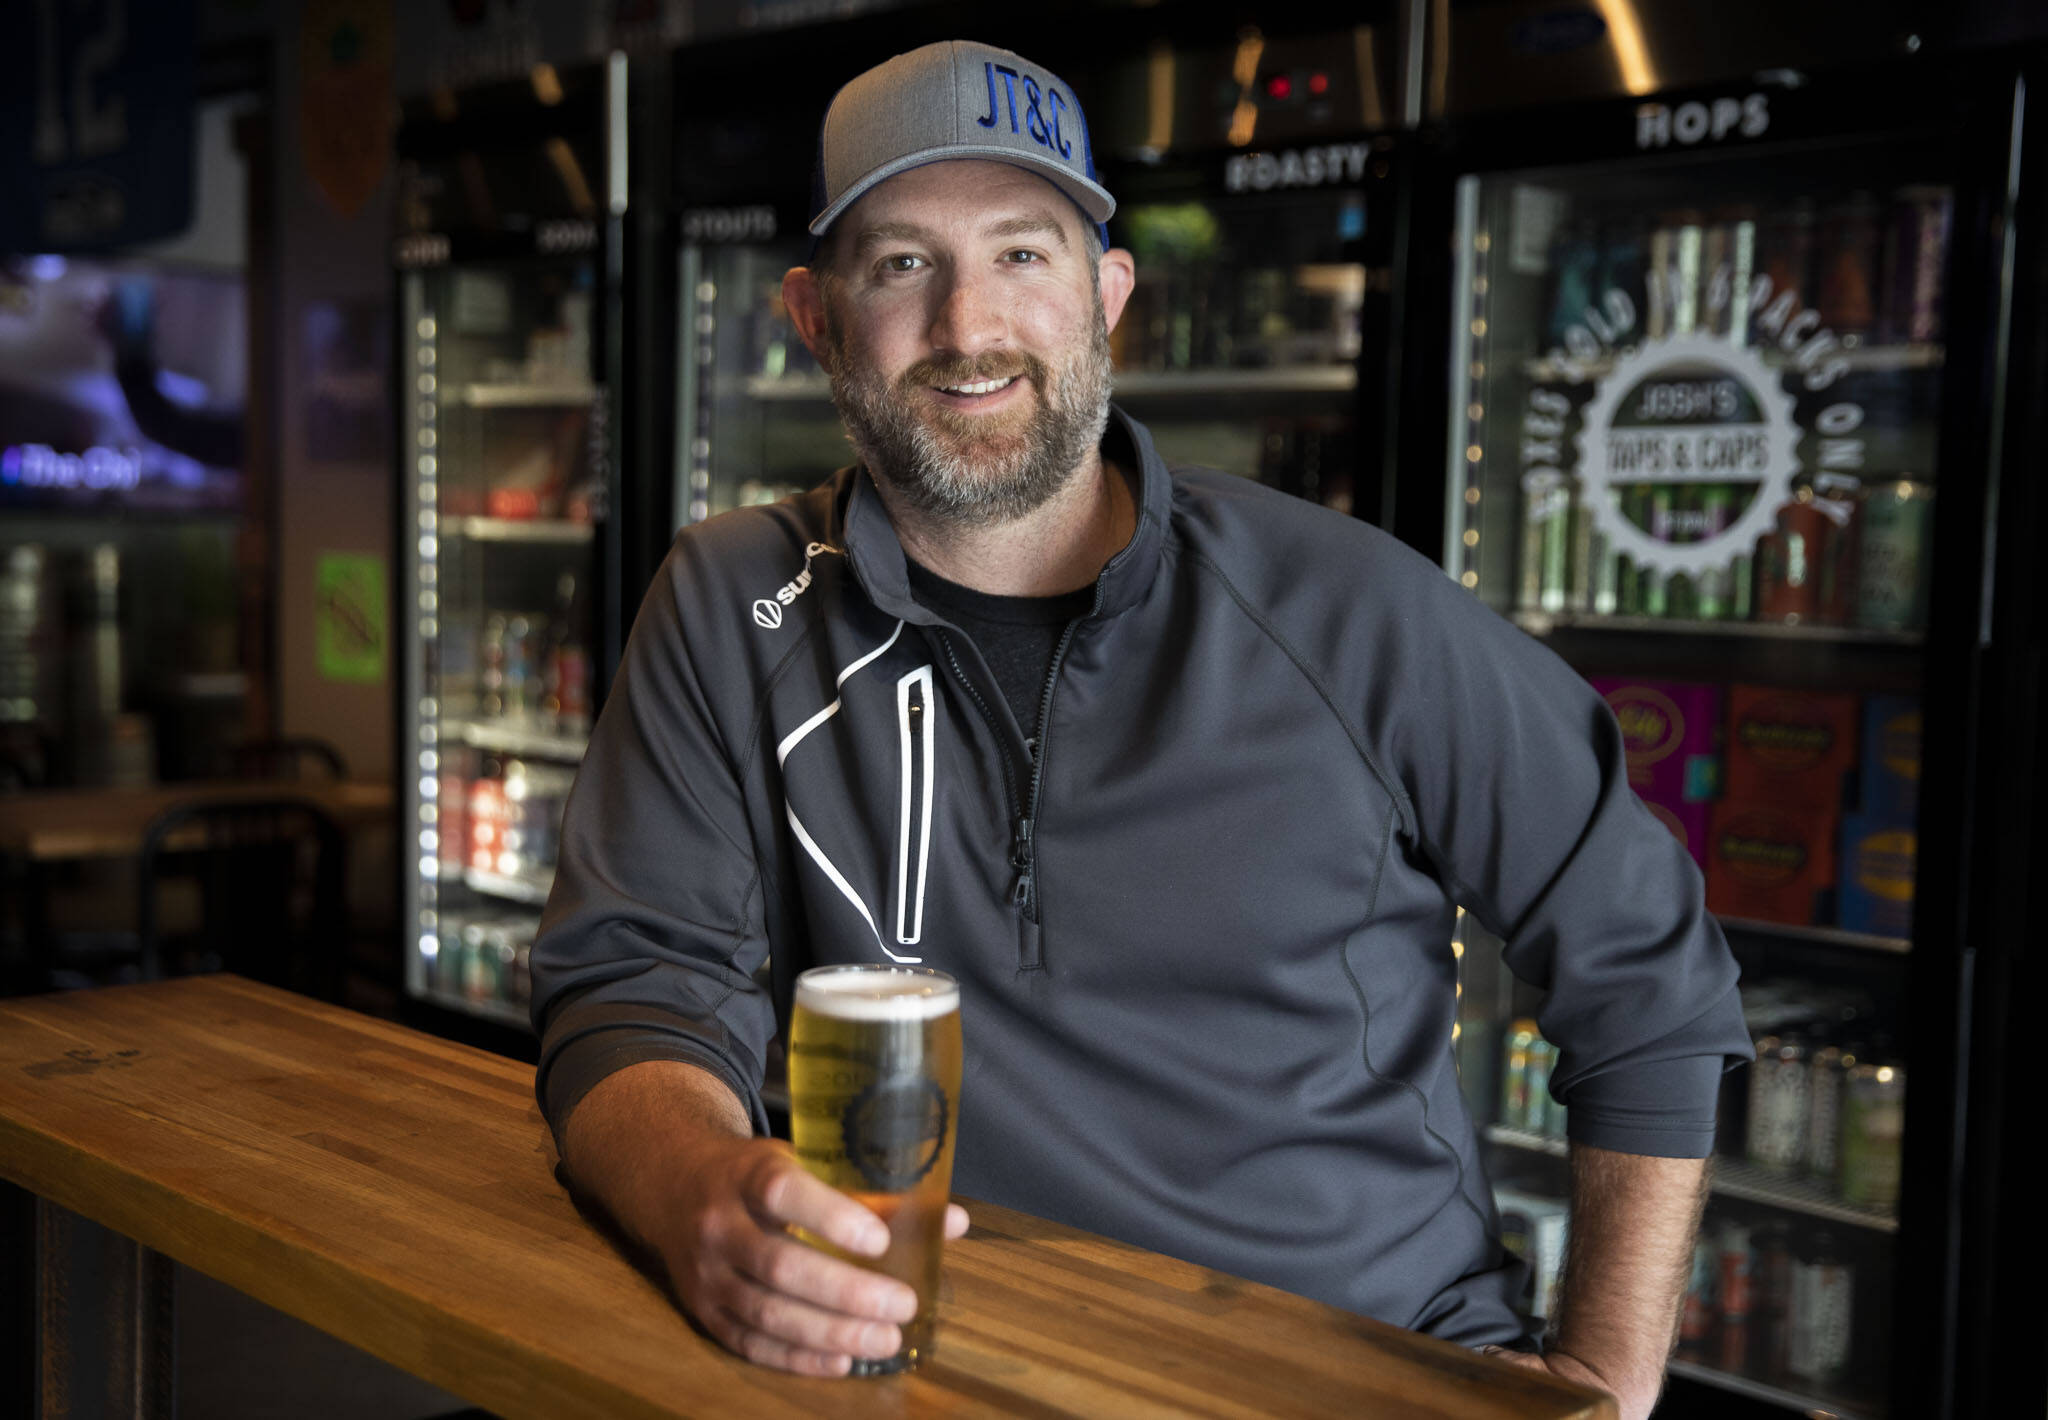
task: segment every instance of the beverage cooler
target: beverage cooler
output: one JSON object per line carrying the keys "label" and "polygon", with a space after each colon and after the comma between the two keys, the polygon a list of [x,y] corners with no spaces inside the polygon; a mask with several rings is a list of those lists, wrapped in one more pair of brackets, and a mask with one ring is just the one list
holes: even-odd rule
{"label": "beverage cooler", "polygon": [[[1738,961],[1756,1061],[1726,1076],[1711,1196],[1691,1271],[1665,1414],[1917,1417],[1990,1412],[1954,1408],[1972,1236],[1961,1171],[1972,1136],[1970,1060],[1990,1027],[1972,1006],[1975,974],[1990,958],[1988,845],[2003,841],[2006,794],[1992,735],[2035,741],[2034,711],[1985,696],[2009,648],[2007,595],[2030,537],[1999,513],[2003,403],[2039,394],[2005,387],[2022,85],[2014,65],[1986,55],[1809,77],[1786,71],[1732,84],[1456,120],[1432,129],[1414,222],[1446,237],[1441,268],[1418,275],[1408,353],[1414,399],[1397,525],[1467,589],[1581,671],[1617,714],[1646,832],[1669,831],[1690,851]],[[1461,929],[1460,1061],[1510,1241],[1532,1262],[1531,1307],[1552,1306],[1565,1226],[1565,1114],[1546,1089],[1557,1054],[1533,1023],[1542,990],[1506,973],[1495,937],[1468,915]]]}
{"label": "beverage cooler", "polygon": [[638,595],[618,516],[637,496],[616,455],[623,372],[620,345],[625,208],[626,66],[619,60],[574,71],[538,67],[529,81],[424,99],[409,107],[400,140],[396,377],[399,437],[398,556],[400,844],[407,936],[405,989],[415,1002],[525,1030],[528,950],[552,880],[561,810]]}
{"label": "beverage cooler", "polygon": [[[1385,405],[1399,232],[1395,196],[1403,150],[1394,135],[1392,7],[1301,7],[1284,32],[1262,30],[1227,5],[1163,10],[1071,7],[1071,25],[980,16],[970,37],[1014,48],[1072,83],[1086,109],[1097,168],[1120,204],[1109,237],[1136,254],[1139,284],[1113,337],[1116,400],[1150,427],[1167,459],[1224,468],[1362,515],[1377,507],[1386,425],[1360,412]],[[690,520],[808,488],[854,458],[830,401],[829,385],[780,309],[781,275],[808,257],[809,182],[821,114],[838,86],[866,67],[923,43],[961,34],[957,9],[909,9],[813,32],[809,45],[758,36],[688,47],[676,54],[677,508]]]}

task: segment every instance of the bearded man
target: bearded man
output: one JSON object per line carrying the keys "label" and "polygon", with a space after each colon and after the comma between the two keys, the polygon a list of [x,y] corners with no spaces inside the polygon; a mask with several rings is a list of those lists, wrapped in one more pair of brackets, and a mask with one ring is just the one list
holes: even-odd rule
{"label": "bearded man", "polygon": [[[895,1350],[911,1289],[807,1246],[792,1225],[861,1256],[880,1253],[887,1230],[870,1210],[808,1176],[768,1133],[762,1073],[798,971],[838,962],[925,962],[959,979],[967,1046],[955,1178],[962,1191],[1604,1386],[1637,1418],[1655,1402],[1690,1256],[1721,1071],[1750,1054],[1730,959],[1689,858],[1630,792],[1618,728],[1589,686],[1406,548],[1368,526],[1222,473],[1165,468],[1144,429],[1111,405],[1108,339],[1135,281],[1131,256],[1104,246],[1113,199],[1095,178],[1080,108],[1059,78],[1009,52],[952,41],[898,56],[840,91],[822,128],[815,260],[785,277],[786,308],[825,369],[860,461],[805,495],[684,528],[646,600],[566,813],[559,874],[532,958],[542,1100],[572,1179],[663,1261],[678,1301],[718,1340],[763,1364],[827,1376]],[[1505,1250],[1453,1064],[1456,906],[1502,931],[1514,969],[1551,991],[1542,1024],[1563,1052],[1551,1088],[1569,1105],[1576,1193],[1562,1324],[1545,1347],[1513,1308],[1523,1273]]]}

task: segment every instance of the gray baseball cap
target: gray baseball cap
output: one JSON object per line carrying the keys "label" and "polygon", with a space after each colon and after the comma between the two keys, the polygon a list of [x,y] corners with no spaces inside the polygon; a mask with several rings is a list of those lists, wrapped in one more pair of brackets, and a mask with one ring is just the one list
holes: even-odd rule
{"label": "gray baseball cap", "polygon": [[967,40],[932,43],[892,58],[851,80],[834,96],[821,129],[810,232],[818,237],[863,194],[889,177],[918,166],[949,159],[983,159],[1013,164],[1045,178],[1069,197],[1098,228],[1115,212],[1115,200],[1096,178],[1086,122],[1070,87],[1049,71],[1007,50]]}

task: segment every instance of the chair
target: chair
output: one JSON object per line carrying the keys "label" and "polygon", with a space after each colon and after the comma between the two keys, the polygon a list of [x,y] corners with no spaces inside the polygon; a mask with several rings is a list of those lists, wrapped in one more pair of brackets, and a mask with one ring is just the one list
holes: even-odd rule
{"label": "chair", "polygon": [[323,775],[334,780],[343,780],[349,777],[345,759],[337,748],[327,741],[312,737],[288,737],[268,740],[245,741],[228,747],[221,753],[217,771],[224,777],[247,779],[302,780]]}
{"label": "chair", "polygon": [[[317,805],[302,799],[284,798],[198,800],[166,809],[146,829],[139,864],[137,916],[141,968],[146,980],[162,975],[167,965],[193,963],[204,969],[221,967],[329,1000],[340,1000],[346,965],[345,839],[335,821]],[[170,931],[160,910],[161,889],[176,878],[196,883],[198,912],[191,931]]]}

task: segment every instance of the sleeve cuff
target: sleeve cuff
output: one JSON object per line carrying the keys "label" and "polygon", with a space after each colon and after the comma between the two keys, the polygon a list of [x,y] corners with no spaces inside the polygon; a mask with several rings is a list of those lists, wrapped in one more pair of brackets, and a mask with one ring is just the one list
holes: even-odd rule
{"label": "sleeve cuff", "polygon": [[1716,1129],[1716,1108],[1724,1061],[1719,1054],[1634,1063],[1577,1081],[1563,1102],[1567,1107],[1567,1136],[1573,1141],[1621,1153],[1672,1158],[1705,1158],[1713,1152]]}
{"label": "sleeve cuff", "polygon": [[562,1128],[577,1103],[604,1078],[631,1065],[658,1060],[676,1061],[700,1067],[721,1080],[748,1109],[755,1134],[768,1135],[770,1126],[761,1096],[734,1062],[688,1036],[662,1030],[621,1026],[587,1033],[570,1040],[542,1061],[537,1086],[540,1104],[560,1150]]}

